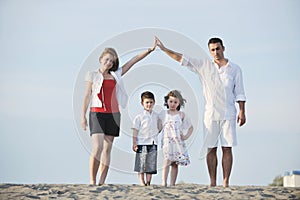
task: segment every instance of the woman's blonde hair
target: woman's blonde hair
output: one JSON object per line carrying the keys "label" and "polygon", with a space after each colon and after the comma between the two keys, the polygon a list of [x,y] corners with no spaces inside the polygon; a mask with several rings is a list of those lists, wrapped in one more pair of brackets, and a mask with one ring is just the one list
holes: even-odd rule
{"label": "woman's blonde hair", "polygon": [[113,66],[109,71],[117,71],[119,67],[119,62],[118,55],[115,49],[113,48],[105,48],[101,55],[100,54],[99,61],[101,60],[104,55],[109,54],[113,56],[114,57],[114,61]]}

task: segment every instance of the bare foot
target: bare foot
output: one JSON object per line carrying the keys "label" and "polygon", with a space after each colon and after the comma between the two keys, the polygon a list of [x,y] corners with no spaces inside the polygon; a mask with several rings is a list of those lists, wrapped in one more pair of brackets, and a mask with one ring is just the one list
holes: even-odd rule
{"label": "bare foot", "polygon": [[229,182],[226,180],[224,180],[223,183],[223,187],[229,187]]}
{"label": "bare foot", "polygon": [[91,180],[90,183],[90,185],[96,185],[96,181],[95,180]]}
{"label": "bare foot", "polygon": [[210,187],[216,187],[216,183],[212,183],[211,182]]}

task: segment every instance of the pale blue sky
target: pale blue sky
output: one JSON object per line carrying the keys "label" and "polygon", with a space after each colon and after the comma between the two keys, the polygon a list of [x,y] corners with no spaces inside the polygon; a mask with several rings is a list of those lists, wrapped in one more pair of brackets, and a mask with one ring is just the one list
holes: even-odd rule
{"label": "pale blue sky", "polygon": [[[129,31],[151,27],[172,31],[189,38],[206,51],[207,41],[210,37],[217,36],[222,38],[226,47],[225,56],[241,66],[244,76],[244,82],[248,101],[246,105],[247,113],[247,124],[238,130],[239,145],[234,150],[234,165],[231,178],[231,185],[266,185],[271,182],[275,176],[294,169],[300,169],[300,130],[299,126],[300,96],[300,69],[298,61],[300,50],[299,0],[233,1],[157,1],[146,2],[136,1],[76,1],[0,0],[0,7],[0,126],[0,182],[19,183],[88,183],[89,173],[89,154],[78,135],[73,113],[73,92],[85,60],[97,47],[111,38]],[[197,144],[201,141],[201,126],[194,136],[190,151],[192,163],[188,168],[180,167],[179,181],[208,184],[207,170],[204,160],[199,160],[198,156],[200,149]],[[178,72],[184,74],[194,83],[193,90],[200,89],[197,98],[201,99],[201,91],[196,77],[180,68],[178,64],[170,60],[157,50],[153,57],[149,57],[137,65],[137,69],[143,69],[143,63],[152,62],[158,63],[168,61]],[[107,178],[107,183],[139,183],[136,174],[111,170]],[[179,51],[190,48],[176,45],[176,38],[166,37],[164,41],[166,45]],[[125,139],[122,135],[115,144],[123,147]],[[154,183],[159,184],[161,179],[160,173],[154,177]],[[192,103],[186,106],[186,112],[193,109]],[[153,38],[151,37],[148,44],[151,45]],[[118,160],[117,155],[111,159]]]}

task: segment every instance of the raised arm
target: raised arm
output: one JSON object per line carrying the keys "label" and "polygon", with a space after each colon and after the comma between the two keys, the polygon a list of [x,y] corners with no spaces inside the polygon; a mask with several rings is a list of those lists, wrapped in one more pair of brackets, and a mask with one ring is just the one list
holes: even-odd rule
{"label": "raised arm", "polygon": [[137,55],[131,59],[126,63],[122,66],[122,76],[130,70],[132,66],[144,58],[152,52],[155,48],[157,44],[156,45],[156,41],[155,39],[153,46],[150,48],[149,48],[145,51]]}
{"label": "raised arm", "polygon": [[180,53],[174,51],[170,49],[169,49],[163,45],[163,44],[156,36],[155,39],[158,47],[168,55],[175,60],[179,62],[183,61],[182,60],[182,56],[184,56]]}

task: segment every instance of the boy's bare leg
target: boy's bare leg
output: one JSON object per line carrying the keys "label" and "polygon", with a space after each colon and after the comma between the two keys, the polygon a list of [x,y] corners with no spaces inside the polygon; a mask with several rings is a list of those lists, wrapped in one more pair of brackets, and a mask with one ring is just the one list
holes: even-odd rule
{"label": "boy's bare leg", "polygon": [[147,172],[146,177],[146,181],[147,181],[146,185],[149,186],[150,186],[150,185],[152,178],[152,174],[148,174]]}
{"label": "boy's bare leg", "polygon": [[144,173],[138,173],[139,178],[140,182],[140,184],[141,186],[145,186],[146,184],[144,178]]}

